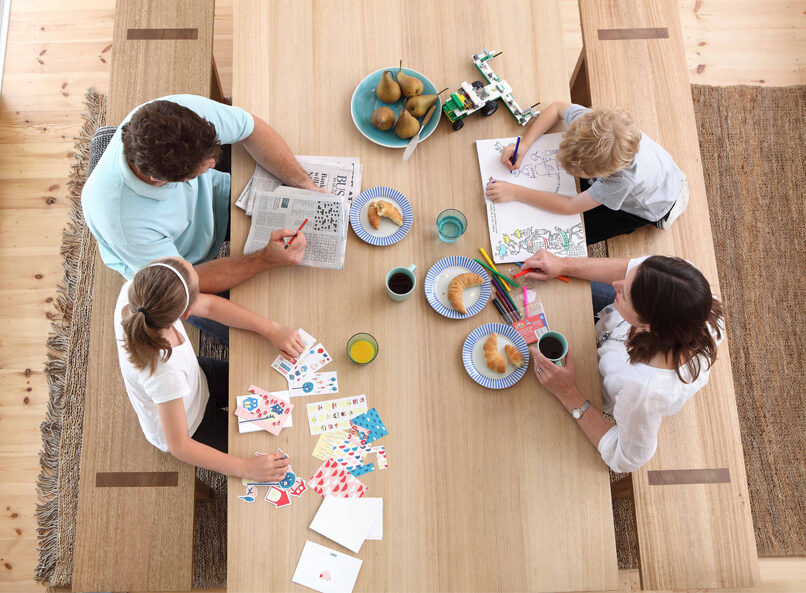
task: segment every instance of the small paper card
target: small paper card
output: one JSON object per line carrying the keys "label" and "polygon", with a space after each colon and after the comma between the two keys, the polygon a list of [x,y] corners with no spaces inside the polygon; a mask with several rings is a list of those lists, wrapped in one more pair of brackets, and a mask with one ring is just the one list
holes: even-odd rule
{"label": "small paper card", "polygon": [[338,552],[307,540],[291,581],[322,593],[352,593],[361,566],[362,560]]}
{"label": "small paper card", "polygon": [[288,492],[276,486],[271,486],[267,491],[265,498],[266,501],[272,503],[277,509],[285,506],[291,505],[291,501]]}
{"label": "small paper card", "polygon": [[286,375],[288,383],[289,389],[300,388],[313,373],[328,364],[332,359],[322,344],[319,343],[305,351],[298,361],[295,369]]}
{"label": "small paper card", "polygon": [[350,419],[367,411],[366,395],[362,395],[306,404],[311,434],[315,435],[330,431],[341,430],[348,430],[350,426]]}
{"label": "small paper card", "polygon": [[338,392],[337,372],[321,372],[319,373],[314,373],[307,377],[300,385],[289,390],[290,397],[296,397],[312,395],[320,395],[336,393]]}
{"label": "small paper card", "polygon": [[[285,377],[296,368],[296,364],[300,361],[293,362],[287,359],[283,355],[278,355],[272,363],[271,367]],[[299,327],[298,332],[303,341],[304,350],[306,350],[316,343],[316,339]]]}
{"label": "small paper card", "polygon": [[382,533],[382,498],[349,499],[326,496],[323,500],[311,524],[310,528],[355,553],[359,552],[370,531],[377,531],[376,523],[380,523]]}
{"label": "small paper card", "polygon": [[351,474],[340,464],[336,460],[329,458],[324,462],[307,483],[308,487],[312,489],[322,496],[329,495],[339,497],[355,497],[360,498],[366,491],[366,486]]}
{"label": "small paper card", "polygon": [[[239,433],[257,432],[263,430],[261,427],[250,421],[238,418],[238,427]],[[279,392],[271,392],[271,395],[283,400],[288,401],[288,391],[281,391]],[[243,407],[245,398],[253,397],[251,394],[249,395],[236,396],[236,401],[237,407]],[[289,428],[293,427],[293,420],[292,415],[288,414],[288,419],[283,428]]]}
{"label": "small paper card", "polygon": [[323,460],[333,456],[333,448],[346,440],[348,435],[348,431],[333,431],[321,433],[312,455],[317,458]]}
{"label": "small paper card", "polygon": [[355,437],[365,445],[387,435],[388,431],[379,416],[376,409],[372,409],[361,415],[354,417],[351,421],[350,437]]}
{"label": "small paper card", "polygon": [[251,422],[277,436],[288,421],[293,405],[253,385],[249,391],[254,395],[243,399],[243,405],[236,408],[235,415],[244,421]]}

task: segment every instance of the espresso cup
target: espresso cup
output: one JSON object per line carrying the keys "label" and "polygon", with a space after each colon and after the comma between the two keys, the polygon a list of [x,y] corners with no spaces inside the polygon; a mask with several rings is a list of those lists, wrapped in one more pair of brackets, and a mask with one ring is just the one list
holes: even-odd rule
{"label": "espresso cup", "polygon": [[416,284],[416,279],[414,272],[417,266],[413,264],[407,268],[405,267],[398,267],[394,268],[387,273],[385,282],[388,295],[391,300],[398,302],[405,301],[414,291]]}
{"label": "espresso cup", "polygon": [[537,343],[538,350],[547,358],[555,364],[562,367],[564,359],[568,351],[568,343],[566,338],[561,333],[554,331],[548,331],[540,336]]}

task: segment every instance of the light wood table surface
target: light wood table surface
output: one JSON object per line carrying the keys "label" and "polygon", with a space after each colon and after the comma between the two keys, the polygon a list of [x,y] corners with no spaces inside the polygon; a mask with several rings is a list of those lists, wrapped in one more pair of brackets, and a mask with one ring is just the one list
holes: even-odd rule
{"label": "light wood table surface", "polygon": [[[479,78],[470,58],[484,46],[505,52],[491,63],[496,73],[510,82],[521,105],[569,98],[557,3],[514,1],[503,11],[497,2],[241,2],[234,6],[233,102],[268,121],[298,154],[359,156],[364,166],[363,189],[383,184],[398,189],[410,199],[416,217],[410,234],[398,244],[384,248],[368,246],[349,231],[344,271],[298,268],[272,270],[232,290],[231,299],[287,325],[304,328],[322,341],[335,360],[323,370],[338,371],[341,397],[365,393],[391,432],[377,443],[386,446],[390,468],[362,476],[368,496],[384,498],[384,539],[364,543],[356,591],[555,591],[616,589],[618,581],[608,472],[598,453],[556,400],[541,389],[531,370],[516,386],[502,391],[482,389],[467,376],[460,359],[465,336],[480,324],[501,321],[491,305],[470,320],[454,321],[438,315],[428,304],[421,288],[429,266],[449,255],[479,256],[478,247],[490,245],[474,140],[519,135],[523,131],[502,106],[493,117],[470,116],[463,130],[454,133],[445,119],[405,164],[400,151],[379,147],[360,135],[350,118],[350,99],[357,84],[369,73],[399,62],[428,76],[439,89]],[[311,491],[281,510],[261,501],[249,505],[236,500],[245,491],[239,480],[230,479],[228,513],[228,591],[303,591],[291,579],[306,539],[350,553],[307,528],[322,499]],[[538,287],[551,326],[567,335],[575,353],[578,387],[599,407],[600,395],[588,283],[551,281]],[[299,476],[310,477],[322,462],[310,455],[319,437],[310,435],[304,404],[330,396],[295,398],[294,427],[275,437],[265,433],[238,434],[234,414],[230,424],[230,452],[242,456],[283,448]],[[230,349],[230,406],[253,383],[271,391],[285,389],[285,380],[268,366],[277,353],[268,342],[246,332],[232,331]],[[390,301],[383,280],[390,267],[417,264],[417,292],[403,304]],[[439,242],[434,226],[438,213],[453,206],[465,212],[469,229],[454,245]],[[364,368],[349,362],[345,347],[351,334],[369,331],[380,343],[378,359]],[[236,198],[252,173],[254,161],[235,147],[232,193]],[[233,254],[242,251],[250,220],[242,211],[232,208]]]}

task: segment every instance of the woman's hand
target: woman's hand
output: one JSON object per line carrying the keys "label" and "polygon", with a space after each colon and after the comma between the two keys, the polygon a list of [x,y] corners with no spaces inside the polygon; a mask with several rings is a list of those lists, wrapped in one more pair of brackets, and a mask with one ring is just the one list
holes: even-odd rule
{"label": "woman's hand", "polygon": [[517,193],[521,186],[499,180],[491,180],[487,184],[485,188],[485,194],[488,199],[493,202],[503,202],[516,201],[518,200]]}
{"label": "woman's hand", "polygon": [[302,339],[297,331],[293,329],[274,322],[266,334],[267,339],[274,345],[283,356],[294,361],[300,356],[304,349],[304,344]]}
{"label": "woman's hand", "polygon": [[264,482],[281,480],[286,474],[289,463],[288,457],[284,454],[280,453],[258,454],[253,458],[245,460],[246,464],[245,478],[252,480]]}
{"label": "woman's hand", "polygon": [[510,144],[502,150],[500,162],[510,170],[518,169],[521,165],[526,150],[518,150],[518,157],[514,164],[511,159],[515,151],[515,144]]}
{"label": "woman's hand", "polygon": [[538,380],[544,388],[564,403],[577,391],[574,376],[574,366],[570,347],[565,358],[563,367],[556,365],[542,354],[535,345],[529,347],[534,363],[534,371]]}
{"label": "woman's hand", "polygon": [[522,268],[531,270],[525,277],[540,280],[545,280],[553,278],[564,273],[564,262],[565,258],[557,256],[545,249],[541,249],[523,263]]}

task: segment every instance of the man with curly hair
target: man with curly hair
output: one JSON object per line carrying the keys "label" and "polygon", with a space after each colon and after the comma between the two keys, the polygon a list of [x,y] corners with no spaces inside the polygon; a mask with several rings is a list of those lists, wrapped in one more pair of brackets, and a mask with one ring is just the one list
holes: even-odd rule
{"label": "man with curly hair", "polygon": [[242,109],[194,95],[173,95],[149,102],[136,108],[124,119],[85,185],[82,194],[82,207],[87,224],[95,237],[104,263],[129,279],[148,262],[165,257],[180,257],[192,263],[198,274],[200,292],[221,293],[261,272],[276,266],[297,264],[302,259],[306,243],[301,233],[288,250],[283,238],[293,234],[293,230],[276,231],[265,248],[253,254],[214,259],[225,239],[229,223],[230,174],[213,169],[224,145],[240,143],[259,164],[290,186],[320,191],[297,162],[287,144],[266,122]]}

